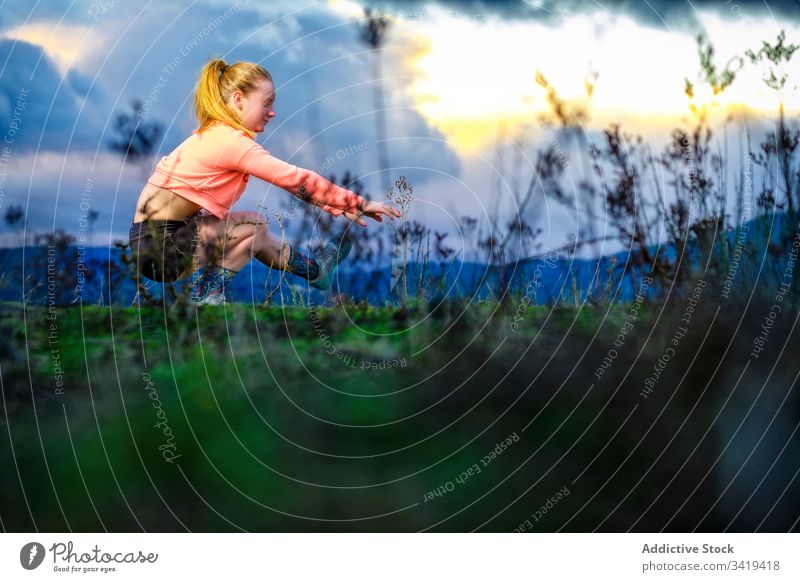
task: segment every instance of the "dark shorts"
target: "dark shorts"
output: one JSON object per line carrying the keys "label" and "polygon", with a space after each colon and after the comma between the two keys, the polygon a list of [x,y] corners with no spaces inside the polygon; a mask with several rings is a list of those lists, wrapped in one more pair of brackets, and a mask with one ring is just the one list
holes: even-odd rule
{"label": "dark shorts", "polygon": [[137,267],[137,276],[142,276],[157,282],[168,282],[177,280],[184,271],[191,269],[198,240],[197,228],[203,217],[199,212],[183,220],[148,220],[130,225],[129,242]]}

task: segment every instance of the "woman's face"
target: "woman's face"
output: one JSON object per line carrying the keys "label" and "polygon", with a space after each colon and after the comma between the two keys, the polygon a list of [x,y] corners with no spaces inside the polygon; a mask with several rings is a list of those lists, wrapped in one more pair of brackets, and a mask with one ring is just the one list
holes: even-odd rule
{"label": "woman's face", "polygon": [[254,89],[245,94],[237,90],[231,96],[231,102],[233,107],[239,114],[244,125],[256,133],[262,132],[271,118],[275,116],[273,107],[276,95],[272,82],[262,78],[257,83]]}

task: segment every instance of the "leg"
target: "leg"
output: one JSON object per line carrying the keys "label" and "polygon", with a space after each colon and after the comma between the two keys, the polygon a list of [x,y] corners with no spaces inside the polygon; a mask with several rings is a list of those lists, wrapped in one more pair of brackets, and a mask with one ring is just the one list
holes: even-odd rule
{"label": "leg", "polygon": [[[251,237],[241,243],[246,257],[245,262],[252,256],[271,268],[283,270],[308,280],[312,286],[324,290],[330,286],[332,277],[338,263],[346,257],[351,247],[351,241],[346,238],[340,241],[335,238],[329,241],[320,253],[312,258],[305,256],[300,250],[270,233],[265,223],[259,225],[245,233]],[[254,216],[243,217],[244,222],[255,222],[264,218],[253,212]]]}
{"label": "leg", "polygon": [[199,268],[211,264],[218,264],[228,269],[238,271],[254,258],[272,268],[283,269],[289,256],[289,244],[269,232],[265,218],[256,212],[231,212],[226,220],[206,216],[198,227],[198,243],[195,255],[195,267]]}
{"label": "leg", "polygon": [[291,245],[269,232],[266,219],[256,212],[232,212],[225,221],[214,217],[205,217],[198,225],[196,234],[197,244],[192,266],[194,271],[206,266],[206,271],[195,281],[193,296],[198,300],[202,300],[210,294],[220,294],[225,283],[231,278],[253,258],[274,269],[284,270],[313,281],[318,277],[320,270],[316,260],[307,257]]}
{"label": "leg", "polygon": [[200,229],[196,262],[200,267],[214,263],[231,270],[238,271],[254,258],[271,268],[290,272],[308,278],[316,277],[316,263],[290,244],[270,232],[265,218],[256,212],[231,212],[227,221],[216,219],[205,219]]}
{"label": "leg", "polygon": [[216,264],[230,270],[239,271],[252,259],[252,252],[248,252],[248,247],[252,247],[256,234],[266,227],[266,219],[255,212],[231,212],[226,221],[212,216],[205,216],[198,225],[197,234],[197,246],[194,258],[195,268],[200,268],[212,264]]}

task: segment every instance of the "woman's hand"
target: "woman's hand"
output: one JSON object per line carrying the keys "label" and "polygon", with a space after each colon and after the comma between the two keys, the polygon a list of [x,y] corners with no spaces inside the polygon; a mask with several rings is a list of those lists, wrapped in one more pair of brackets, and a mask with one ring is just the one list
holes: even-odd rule
{"label": "woman's hand", "polygon": [[381,214],[386,216],[393,221],[395,217],[400,218],[401,216],[400,211],[390,204],[384,202],[370,201],[366,201],[362,206],[362,211],[363,215],[367,216],[379,222],[382,222]]}
{"label": "woman's hand", "polygon": [[367,224],[361,217],[360,219],[361,213],[354,213],[345,211],[341,215],[352,222],[353,222],[365,227],[367,226]]}
{"label": "woman's hand", "polygon": [[378,222],[383,222],[382,214],[393,220],[402,216],[398,209],[387,203],[371,201],[365,201],[362,205],[361,209],[358,213],[346,212],[342,213],[347,219],[360,225],[365,227],[368,225],[361,216],[366,216]]}

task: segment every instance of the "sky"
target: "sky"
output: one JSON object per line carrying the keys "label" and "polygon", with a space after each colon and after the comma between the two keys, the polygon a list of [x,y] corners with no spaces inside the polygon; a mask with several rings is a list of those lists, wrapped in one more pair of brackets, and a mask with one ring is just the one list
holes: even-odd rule
{"label": "sky", "polygon": [[[138,196],[158,158],[169,153],[197,127],[190,106],[199,69],[211,58],[257,62],[269,70],[277,86],[276,117],[256,139],[277,158],[328,175],[349,171],[360,177],[372,198],[384,198],[376,141],[373,55],[357,35],[365,4],[350,0],[133,2],[118,0],[0,0],[0,160],[0,214],[13,204],[25,208],[30,233],[62,228],[77,233],[88,207],[99,213],[90,242],[100,246],[126,237]],[[577,155],[538,119],[549,111],[545,91],[535,80],[538,71],[563,97],[588,107],[587,136],[596,141],[612,121],[644,136],[657,149],[690,114],[683,79],[696,80],[699,70],[695,36],[702,31],[713,43],[718,66],[786,30],[787,40],[800,44],[800,1],[583,2],[535,0],[500,1],[456,0],[433,2],[396,0],[369,4],[390,18],[389,33],[380,58],[392,181],[403,174],[415,187],[412,217],[435,229],[457,233],[460,216],[484,217],[496,207],[513,214],[513,190],[535,177],[533,162],[537,148],[557,139],[568,156]],[[800,110],[796,73],[780,97],[763,83],[764,67],[744,66],[732,86],[716,98],[699,83],[695,103],[709,108],[716,122],[733,113],[733,131],[747,126],[756,135],[773,125],[780,98],[792,117]],[[109,150],[115,113],[128,111],[133,98],[145,103],[145,120],[163,123],[166,132],[155,156],[136,166]],[[543,243],[552,247],[563,245],[580,221],[579,164],[572,164],[565,187],[576,198],[573,210],[540,198],[526,209],[525,221],[543,229]],[[278,209],[291,195],[264,182],[253,180],[234,210]],[[0,225],[0,245],[18,245],[19,236]],[[586,79],[595,79],[590,100],[586,92]],[[741,159],[731,151],[732,168]]]}

